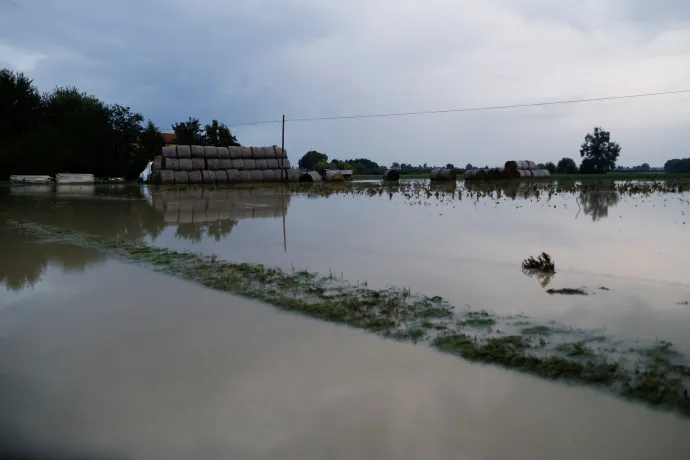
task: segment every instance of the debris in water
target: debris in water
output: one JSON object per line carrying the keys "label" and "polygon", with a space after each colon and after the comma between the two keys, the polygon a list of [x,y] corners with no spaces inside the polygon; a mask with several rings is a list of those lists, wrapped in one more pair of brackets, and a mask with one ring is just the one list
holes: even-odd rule
{"label": "debris in water", "polygon": [[563,288],[561,289],[548,289],[546,292],[551,295],[557,294],[566,295],[589,295],[583,289],[579,288]]}
{"label": "debris in water", "polygon": [[522,262],[522,268],[528,270],[532,270],[544,272],[549,273],[555,273],[555,264],[551,258],[547,253],[543,252],[536,259],[531,256],[527,259]]}

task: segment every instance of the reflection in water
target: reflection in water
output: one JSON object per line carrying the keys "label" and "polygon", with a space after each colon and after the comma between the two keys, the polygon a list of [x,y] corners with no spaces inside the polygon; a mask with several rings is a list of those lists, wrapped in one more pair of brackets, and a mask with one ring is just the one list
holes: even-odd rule
{"label": "reflection in water", "polygon": [[582,204],[582,209],[585,215],[591,215],[593,222],[608,217],[608,211],[609,207],[617,205],[619,201],[619,196],[618,192],[609,191],[580,193],[579,200]]}
{"label": "reflection in water", "polygon": [[539,283],[543,288],[549,285],[555,275],[555,272],[543,272],[538,270],[530,269],[526,269],[522,269],[523,274],[524,274],[530,278],[536,277]]}
{"label": "reflection in water", "polygon": [[0,261],[0,283],[4,283],[8,290],[17,291],[33,287],[38,282],[49,265],[59,266],[64,272],[76,272],[81,271],[88,266],[100,263],[105,259],[105,255],[93,249],[67,246],[56,243],[41,243],[28,238],[19,232],[3,228],[0,221],[0,240],[2,244],[2,261]]}

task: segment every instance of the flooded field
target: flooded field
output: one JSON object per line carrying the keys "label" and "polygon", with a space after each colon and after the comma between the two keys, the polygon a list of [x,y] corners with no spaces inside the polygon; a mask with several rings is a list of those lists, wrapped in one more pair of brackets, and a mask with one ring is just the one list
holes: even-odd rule
{"label": "flooded field", "polygon": [[[199,189],[149,188],[134,186],[58,187],[29,186],[0,188],[0,283],[0,406],[0,427],[15,450],[33,449],[89,458],[322,458],[326,454],[340,458],[683,458],[690,447],[690,278],[689,183],[608,183],[572,184],[530,183],[507,187],[432,187],[421,181],[386,188],[375,183],[334,186]],[[523,272],[522,261],[545,251],[555,262],[555,273]]]}

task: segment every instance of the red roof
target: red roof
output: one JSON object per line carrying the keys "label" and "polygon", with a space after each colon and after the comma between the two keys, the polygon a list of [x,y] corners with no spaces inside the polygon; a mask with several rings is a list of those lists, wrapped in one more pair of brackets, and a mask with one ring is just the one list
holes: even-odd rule
{"label": "red roof", "polygon": [[161,135],[163,139],[165,144],[174,144],[176,141],[176,137],[174,133],[162,133]]}

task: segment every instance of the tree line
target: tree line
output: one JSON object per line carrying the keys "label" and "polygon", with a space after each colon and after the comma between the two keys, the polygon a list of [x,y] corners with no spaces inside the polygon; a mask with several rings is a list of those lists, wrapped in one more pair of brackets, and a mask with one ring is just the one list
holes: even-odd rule
{"label": "tree line", "polygon": [[[21,174],[91,173],[98,177],[123,177],[129,180],[136,179],[153,157],[160,154],[164,141],[160,129],[149,119],[128,107],[103,102],[95,96],[80,91],[75,87],[57,87],[46,93],[40,93],[32,80],[22,73],[3,68],[0,73],[0,180],[6,180],[10,175]],[[215,120],[203,126],[198,119],[191,118],[171,126],[177,143],[221,146],[240,145],[227,126]]]}

